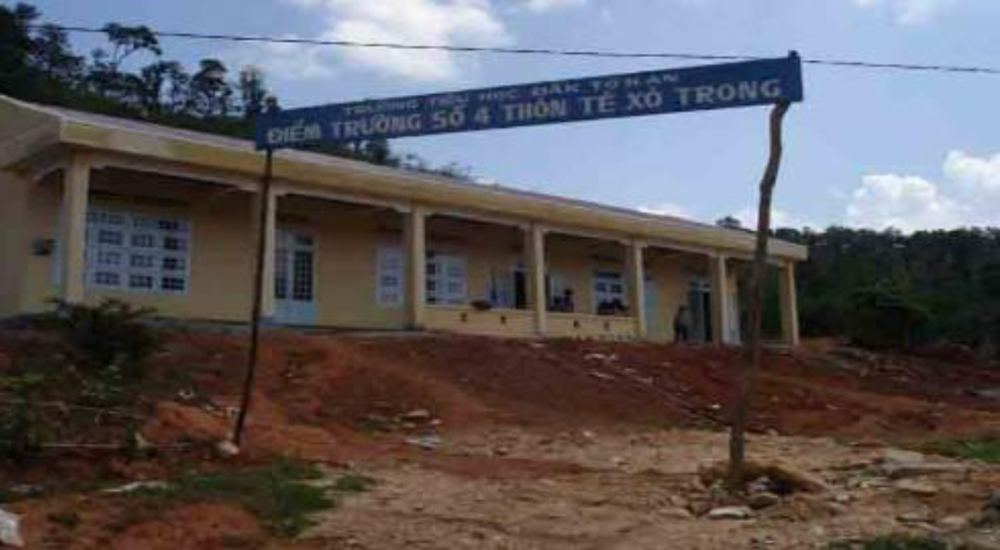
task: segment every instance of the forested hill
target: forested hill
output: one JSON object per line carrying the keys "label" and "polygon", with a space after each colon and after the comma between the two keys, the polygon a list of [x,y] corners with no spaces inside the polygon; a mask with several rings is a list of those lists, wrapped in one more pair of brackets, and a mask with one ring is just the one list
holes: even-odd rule
{"label": "forested hill", "polygon": [[776,236],[807,245],[810,249],[810,260],[799,268],[800,307],[804,332],[808,335],[846,335],[865,345],[917,345],[955,343],[969,346],[982,355],[997,355],[996,345],[1000,340],[1000,229],[964,229],[945,231],[924,231],[906,235],[896,231],[873,231],[833,227],[821,232],[780,229]]}
{"label": "forested hill", "polygon": [[[254,118],[266,109],[280,108],[280,100],[268,89],[265,74],[255,67],[244,67],[234,73],[222,60],[210,58],[202,59],[192,70],[166,57],[157,36],[146,26],[132,27],[111,23],[104,26],[105,44],[86,55],[75,52],[65,32],[44,23],[38,10],[25,2],[12,7],[0,4],[0,94],[44,104],[61,106],[83,111],[141,120],[199,131],[252,139]],[[318,152],[379,164],[435,173],[459,179],[469,179],[468,169],[454,164],[434,169],[416,155],[395,155],[386,140],[371,140],[344,146],[325,146],[312,149]]]}
{"label": "forested hill", "polygon": [[[903,346],[947,342],[965,344],[985,354],[996,354],[994,343],[1000,341],[1000,229],[981,229],[927,232],[913,234],[832,228],[821,232],[784,229],[777,232],[780,237],[810,246],[811,259],[798,270],[803,331],[807,335],[845,335],[862,344]],[[203,59],[192,71],[165,56],[156,36],[147,28],[108,24],[105,29],[106,45],[85,56],[74,51],[64,31],[42,25],[39,12],[25,3],[11,8],[0,4],[0,93],[25,100],[233,136],[250,137],[254,117],[264,109],[276,108],[280,102],[267,88],[264,73],[247,67],[234,74],[218,59]],[[460,178],[468,176],[468,170],[454,165],[432,171],[419,157],[394,155],[386,141],[372,141],[320,151],[370,162],[435,172]]]}

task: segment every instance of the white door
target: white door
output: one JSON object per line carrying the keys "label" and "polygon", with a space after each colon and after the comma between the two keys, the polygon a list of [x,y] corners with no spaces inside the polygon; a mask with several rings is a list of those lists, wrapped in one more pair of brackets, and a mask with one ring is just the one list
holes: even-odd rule
{"label": "white door", "polygon": [[312,325],[316,323],[317,314],[315,286],[316,260],[316,238],[308,232],[293,230],[279,230],[275,250],[275,279],[276,321],[282,324],[293,325]]}

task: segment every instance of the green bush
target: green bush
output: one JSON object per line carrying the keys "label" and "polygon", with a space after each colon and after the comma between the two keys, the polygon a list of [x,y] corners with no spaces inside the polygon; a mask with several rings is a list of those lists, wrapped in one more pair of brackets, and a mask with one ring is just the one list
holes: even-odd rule
{"label": "green bush", "polygon": [[848,325],[849,336],[853,344],[874,349],[903,348],[911,346],[919,335],[919,331],[931,321],[931,314],[913,299],[900,285],[889,282],[882,282],[877,284],[854,291],[849,298],[851,319]]}
{"label": "green bush", "polygon": [[882,537],[864,542],[861,546],[853,545],[849,543],[836,543],[829,546],[829,550],[849,550],[857,548],[861,548],[864,550],[947,550],[948,546],[945,543],[925,538],[921,538],[905,536],[890,536],[888,537]]}
{"label": "green bush", "polygon": [[949,457],[970,460],[976,460],[991,464],[1000,464],[1000,436],[994,435],[988,435],[982,437],[966,439],[952,439],[936,442],[928,445],[928,450]]}
{"label": "green bush", "polygon": [[45,382],[44,377],[35,374],[26,376],[0,378],[0,390],[6,395],[11,396],[11,400],[0,405],[0,461],[21,466],[40,452],[43,435],[43,423],[37,418],[38,410],[34,403],[35,390]]}
{"label": "green bush", "polygon": [[335,507],[338,496],[368,490],[374,482],[360,476],[344,476],[330,489],[314,482],[322,479],[322,473],[313,465],[285,460],[280,460],[269,465],[208,473],[191,473],[172,480],[166,487],[137,491],[129,495],[152,501],[142,508],[148,509],[158,501],[163,504],[174,502],[221,502],[238,504],[262,520],[271,532],[281,537],[294,537],[312,525],[312,514]]}
{"label": "green bush", "polygon": [[126,377],[139,375],[144,361],[159,348],[160,343],[155,330],[147,323],[154,310],[135,307],[123,301],[108,299],[95,306],[68,303],[60,300],[54,301],[56,311],[43,317],[42,323],[64,331],[68,341],[80,355],[80,359],[90,367],[100,369],[112,367],[119,370],[121,375]]}

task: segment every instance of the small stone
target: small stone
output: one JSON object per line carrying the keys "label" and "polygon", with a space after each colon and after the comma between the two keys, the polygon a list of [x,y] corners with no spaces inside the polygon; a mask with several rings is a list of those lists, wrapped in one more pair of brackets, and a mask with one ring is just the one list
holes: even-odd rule
{"label": "small stone", "polygon": [[829,514],[833,516],[840,516],[848,513],[850,510],[847,506],[834,502],[829,502],[831,503],[826,503],[825,507]]}
{"label": "small stone", "polygon": [[20,516],[0,509],[0,544],[15,547],[24,547],[24,542],[20,530]]}
{"label": "small stone", "polygon": [[140,481],[136,482],[132,482],[118,487],[106,489],[101,492],[111,494],[125,494],[141,490],[159,490],[166,489],[168,486],[166,482],[160,481]]}
{"label": "small stone", "polygon": [[493,450],[493,454],[497,456],[505,456],[509,455],[512,451],[507,447],[501,446],[499,447],[498,447]]}
{"label": "small stone", "polygon": [[404,441],[410,445],[418,447],[422,449],[431,451],[436,449],[441,445],[442,441],[440,437],[431,435],[429,436],[408,438]]}
{"label": "small stone", "polygon": [[937,487],[931,484],[909,479],[903,479],[894,483],[893,486],[898,490],[908,492],[920,496],[935,496],[939,491]]}
{"label": "small stone", "polygon": [[927,515],[921,512],[905,512],[898,515],[896,519],[903,523],[912,524],[923,523],[927,521]]}
{"label": "small stone", "polygon": [[399,418],[404,421],[418,423],[426,422],[432,419],[431,413],[425,409],[418,409],[405,413]]}
{"label": "small stone", "polygon": [[671,506],[684,508],[688,508],[688,500],[682,496],[678,495],[670,495],[667,499],[667,501]]}
{"label": "small stone", "polygon": [[948,516],[938,521],[938,524],[942,527],[950,529],[961,529],[966,527],[970,523],[969,519],[963,516]]}
{"label": "small stone", "polygon": [[677,508],[673,507],[671,508],[665,508],[661,510],[661,514],[665,517],[670,519],[683,520],[690,520],[695,518],[687,509],[683,508]]}
{"label": "small stone", "polygon": [[753,514],[750,508],[745,506],[730,506],[728,507],[721,507],[712,509],[708,513],[708,518],[714,520],[746,520],[752,518]]}
{"label": "small stone", "polygon": [[141,433],[135,431],[134,436],[134,441],[135,447],[138,451],[143,452],[150,450],[154,447]]}
{"label": "small stone", "polygon": [[844,493],[838,493],[833,495],[831,500],[836,503],[841,504],[845,504],[849,503],[853,500],[850,494]]}
{"label": "small stone", "polygon": [[236,456],[240,453],[240,449],[236,444],[229,440],[223,440],[216,443],[215,449],[218,454],[223,457],[232,457]]}
{"label": "small stone", "polygon": [[761,492],[752,494],[748,499],[747,503],[752,510],[760,510],[774,506],[780,503],[781,499],[779,496],[769,492]]}
{"label": "small stone", "polygon": [[921,463],[925,461],[926,457],[921,453],[912,451],[908,451],[899,449],[890,448],[884,450],[878,462],[887,463]]}

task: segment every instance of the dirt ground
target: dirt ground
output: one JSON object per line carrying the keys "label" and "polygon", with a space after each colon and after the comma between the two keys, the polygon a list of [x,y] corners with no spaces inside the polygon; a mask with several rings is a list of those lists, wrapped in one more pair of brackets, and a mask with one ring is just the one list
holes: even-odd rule
{"label": "dirt ground", "polygon": [[[625,343],[508,340],[438,335],[372,334],[325,335],[276,332],[268,334],[246,441],[238,458],[220,459],[205,451],[162,452],[154,458],[123,457],[113,452],[54,453],[32,467],[0,471],[3,489],[68,479],[158,480],[182,468],[224,468],[289,456],[322,464],[330,477],[353,471],[375,479],[375,486],[315,518],[318,524],[294,542],[270,537],[241,509],[219,505],[193,505],[136,521],[118,530],[108,529],[128,508],[115,500],[83,491],[24,500],[3,507],[24,517],[24,532],[30,548],[465,548],[824,548],[831,542],[896,533],[945,533],[960,529],[978,514],[1000,479],[1000,468],[893,450],[961,436],[995,433],[1000,425],[1000,371],[950,359],[876,355],[817,341],[796,351],[771,350],[755,386],[750,454],[757,462],[781,465],[824,486],[821,490],[785,494],[739,519],[709,519],[710,509],[745,503],[730,500],[700,473],[727,456],[725,425],[740,350]],[[224,437],[232,421],[245,362],[245,336],[190,331],[171,333],[167,348],[154,359],[156,371],[186,380],[183,391],[145,407],[141,432],[156,443]],[[84,509],[83,527],[68,528],[51,521],[53,510]],[[0,334],[0,353],[17,361],[18,337]]]}

